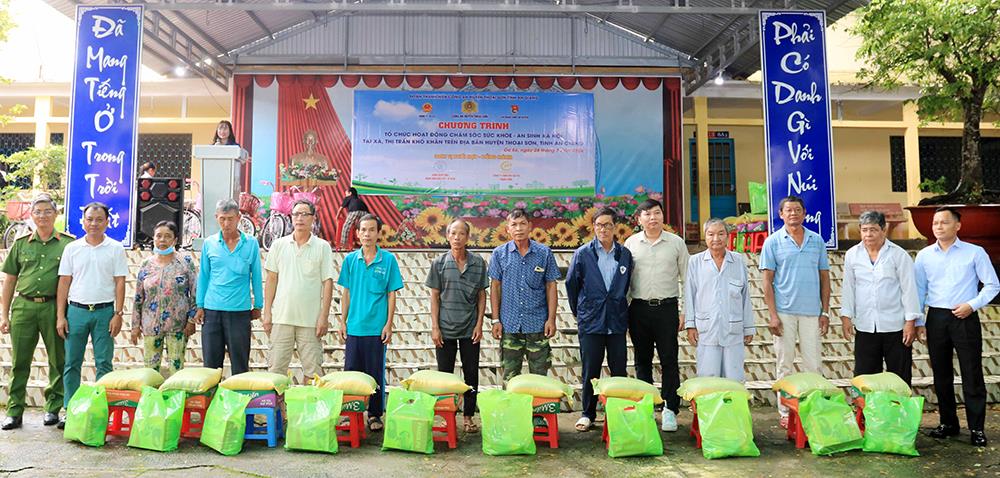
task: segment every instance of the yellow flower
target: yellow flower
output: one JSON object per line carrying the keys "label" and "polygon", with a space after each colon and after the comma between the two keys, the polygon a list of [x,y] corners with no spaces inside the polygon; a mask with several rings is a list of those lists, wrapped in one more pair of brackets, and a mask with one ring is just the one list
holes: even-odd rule
{"label": "yellow flower", "polygon": [[435,245],[447,244],[447,240],[437,231],[428,231],[422,238],[424,245],[428,246]]}
{"label": "yellow flower", "polygon": [[468,245],[474,247],[484,247],[488,245],[488,230],[481,229],[469,224],[469,236]]}
{"label": "yellow flower", "polygon": [[507,221],[503,221],[493,230],[491,236],[490,234],[491,245],[498,246],[510,241],[511,239],[507,231],[506,222]]}
{"label": "yellow flower", "polygon": [[630,225],[623,223],[617,223],[615,227],[615,238],[618,242],[622,243],[635,232]]}
{"label": "yellow flower", "polygon": [[571,224],[564,222],[558,222],[552,232],[555,247],[573,247],[578,245],[577,229]]}
{"label": "yellow flower", "polygon": [[545,229],[540,228],[536,227],[531,231],[530,235],[530,239],[535,240],[535,241],[544,245],[549,245],[551,242],[549,234]]}
{"label": "yellow flower", "polygon": [[383,224],[380,231],[379,236],[379,242],[382,247],[393,247],[398,245],[398,241],[396,241],[397,232],[390,225]]}
{"label": "yellow flower", "polygon": [[419,213],[415,219],[415,224],[422,229],[428,232],[439,232],[447,227],[449,220],[448,216],[440,208],[434,207],[428,207]]}

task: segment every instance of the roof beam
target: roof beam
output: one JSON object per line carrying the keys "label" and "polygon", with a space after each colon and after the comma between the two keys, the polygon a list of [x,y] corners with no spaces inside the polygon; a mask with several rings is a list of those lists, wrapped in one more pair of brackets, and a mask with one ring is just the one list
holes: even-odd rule
{"label": "roof beam", "polygon": [[293,0],[257,3],[249,3],[234,1],[221,2],[214,0],[194,0],[183,2],[146,3],[147,8],[154,10],[194,10],[205,11],[218,10],[275,11],[370,12],[404,13],[500,13],[505,14],[530,13],[564,14],[570,13],[581,14],[675,14],[737,16],[756,15],[760,9],[743,7],[692,6],[690,1],[687,6],[675,5],[625,3],[609,5],[568,3],[554,4],[524,4],[499,1],[495,3],[466,3],[462,2],[442,3],[405,3],[400,1],[352,3],[342,2],[312,2],[305,0]]}
{"label": "roof beam", "polygon": [[244,11],[258,27],[269,37],[273,38],[274,34],[266,25],[255,12],[251,11]]}
{"label": "roof beam", "polygon": [[166,52],[173,55],[178,61],[182,62],[190,69],[199,75],[211,81],[224,90],[228,90],[228,81],[232,74],[232,68],[217,61],[205,61],[215,57],[203,47],[158,11],[146,10],[143,23],[144,36],[143,41],[149,40],[154,42]]}

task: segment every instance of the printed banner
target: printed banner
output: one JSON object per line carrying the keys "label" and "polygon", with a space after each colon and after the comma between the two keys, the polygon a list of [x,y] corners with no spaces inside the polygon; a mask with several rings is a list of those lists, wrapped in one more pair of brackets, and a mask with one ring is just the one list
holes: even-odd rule
{"label": "printed banner", "polygon": [[68,165],[65,212],[68,232],[79,237],[83,235],[83,207],[97,200],[110,208],[110,221],[107,234],[127,247],[132,246],[135,193],[134,166],[137,138],[137,129],[143,10],[141,6],[103,6],[97,7],[77,6],[77,25],[76,54],[72,89],[68,152]]}
{"label": "printed banner", "polygon": [[352,185],[364,194],[404,195],[408,194],[538,196],[574,197],[595,195],[595,165],[594,96],[588,93],[522,93],[379,91],[356,91],[355,95],[352,168]]}
{"label": "printed banner", "polygon": [[781,198],[791,195],[802,197],[806,208],[805,226],[821,235],[828,249],[837,248],[837,240],[831,120],[825,41],[825,12],[760,11],[760,35],[763,81],[765,148],[769,194],[769,225],[772,232],[783,226],[777,206]]}

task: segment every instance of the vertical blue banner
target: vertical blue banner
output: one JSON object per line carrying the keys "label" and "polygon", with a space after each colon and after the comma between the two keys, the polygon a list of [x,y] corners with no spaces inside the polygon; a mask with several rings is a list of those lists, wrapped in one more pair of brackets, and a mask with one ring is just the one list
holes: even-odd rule
{"label": "vertical blue banner", "polygon": [[141,6],[78,6],[74,76],[72,85],[65,214],[68,232],[81,238],[84,233],[82,222],[83,209],[89,202],[100,201],[110,208],[110,223],[106,234],[128,247],[132,246],[135,196],[134,162],[137,148],[137,130],[143,11]]}
{"label": "vertical blue banner", "polygon": [[777,208],[781,198],[791,195],[802,197],[806,208],[805,226],[822,236],[828,249],[837,248],[837,240],[831,120],[825,41],[825,13],[821,11],[760,11],[760,28],[765,144],[769,198],[769,226],[772,233],[784,225]]}

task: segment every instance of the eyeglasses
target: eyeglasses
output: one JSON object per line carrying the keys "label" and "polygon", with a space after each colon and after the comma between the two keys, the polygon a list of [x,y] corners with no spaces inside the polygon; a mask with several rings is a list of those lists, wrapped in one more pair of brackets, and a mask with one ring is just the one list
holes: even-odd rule
{"label": "eyeglasses", "polygon": [[291,214],[291,217],[296,218],[303,218],[312,216],[315,214],[309,213],[295,213]]}
{"label": "eyeglasses", "polygon": [[594,225],[595,229],[610,229],[614,227],[614,223],[613,222],[611,223],[595,223]]}
{"label": "eyeglasses", "polygon": [[47,209],[45,210],[34,210],[33,209],[32,214],[40,216],[54,216],[56,213],[56,211],[52,209]]}

